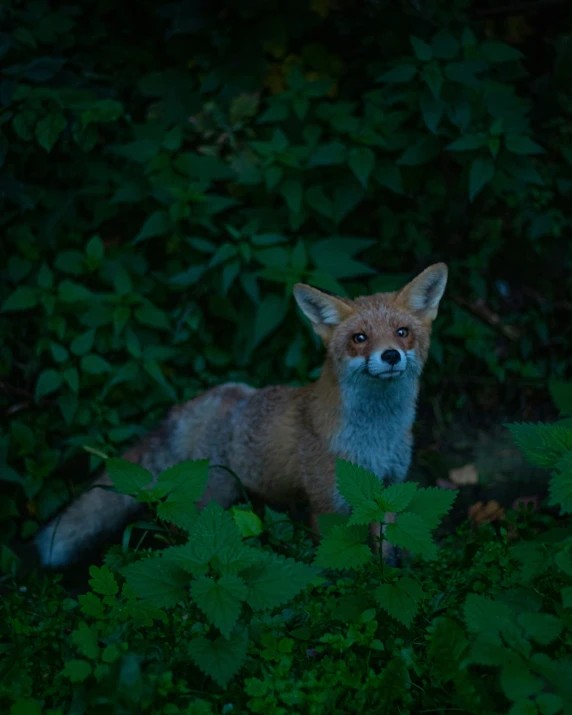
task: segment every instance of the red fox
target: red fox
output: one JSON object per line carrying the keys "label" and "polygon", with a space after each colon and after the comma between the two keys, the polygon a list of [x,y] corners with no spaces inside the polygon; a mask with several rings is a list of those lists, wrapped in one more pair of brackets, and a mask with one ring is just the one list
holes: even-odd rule
{"label": "red fox", "polygon": [[[409,468],[412,450],[412,433],[420,376],[428,354],[431,330],[447,281],[447,266],[440,262],[428,268],[399,291],[349,299],[303,284],[295,284],[293,291],[296,302],[326,346],[327,354],[321,375],[315,383],[302,387],[274,386],[258,389],[237,383],[227,383],[209,390],[183,405],[175,406],[157,430],[122,456],[156,473],[185,460],[208,459],[212,465],[224,465],[235,473],[255,499],[273,503],[308,503],[312,528],[317,531],[320,514],[348,512],[348,506],[336,488],[335,461],[337,457],[359,464],[387,482],[404,481]],[[83,550],[120,528],[142,508],[133,498],[103,489],[90,489],[69,505],[65,511],[40,530],[34,540],[43,566],[62,567],[76,560]],[[226,509],[240,498],[239,487],[231,474],[215,466],[210,469],[206,491],[196,505],[200,508],[213,499]],[[104,473],[93,484],[111,485],[109,477]]]}

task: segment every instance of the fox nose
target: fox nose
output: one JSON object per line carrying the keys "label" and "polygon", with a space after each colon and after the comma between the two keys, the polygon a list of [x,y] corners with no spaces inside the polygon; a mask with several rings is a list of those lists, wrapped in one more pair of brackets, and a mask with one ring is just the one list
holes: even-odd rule
{"label": "fox nose", "polygon": [[384,351],[381,356],[381,359],[386,362],[390,365],[393,366],[400,362],[401,356],[398,350],[393,349],[389,349]]}

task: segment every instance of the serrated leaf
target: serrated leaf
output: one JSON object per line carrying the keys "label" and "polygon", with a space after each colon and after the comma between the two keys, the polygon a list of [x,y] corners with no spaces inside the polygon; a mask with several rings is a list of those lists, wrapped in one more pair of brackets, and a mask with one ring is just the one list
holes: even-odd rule
{"label": "serrated leaf", "polygon": [[547,645],[556,639],[561,633],[563,626],[562,620],[553,615],[542,613],[527,612],[519,615],[518,622],[522,627],[528,637],[532,638],[538,643],[542,645]]}
{"label": "serrated leaf", "polygon": [[402,579],[395,584],[383,584],[378,587],[375,592],[375,599],[384,610],[392,617],[409,627],[418,611],[422,593],[420,587],[411,579]]}
{"label": "serrated leaf", "polygon": [[167,501],[182,501],[192,507],[203,494],[208,480],[209,460],[203,459],[201,460],[188,460],[166,469],[160,473],[153,491],[159,498],[167,496]]}
{"label": "serrated leaf", "polygon": [[101,599],[91,592],[83,595],[78,595],[78,602],[80,603],[81,609],[85,614],[96,618],[103,618],[105,615],[105,611]]}
{"label": "serrated leaf", "polygon": [[63,675],[69,678],[71,682],[76,683],[82,682],[91,674],[92,670],[91,666],[87,661],[80,659],[74,659],[64,663]]}
{"label": "serrated leaf", "polygon": [[375,166],[375,155],[373,151],[366,147],[361,147],[359,148],[353,149],[349,152],[348,161],[350,168],[356,177],[365,188],[367,187],[370,176]]}
{"label": "serrated leaf", "polygon": [[296,596],[310,584],[316,576],[315,570],[306,564],[268,552],[262,552],[256,564],[242,573],[248,589],[247,602],[254,610],[267,610],[284,604]]}
{"label": "serrated leaf", "polygon": [[82,654],[88,658],[94,660],[98,659],[99,649],[97,631],[96,626],[88,626],[86,622],[80,621],[77,628],[71,634],[71,638],[73,642]]}
{"label": "serrated leaf", "polygon": [[569,452],[563,460],[559,463],[558,468],[567,466],[566,471],[554,474],[551,479],[549,486],[549,505],[554,506],[560,506],[563,513],[572,513],[572,452]]}
{"label": "serrated leaf", "polygon": [[240,532],[241,536],[246,538],[260,535],[263,530],[263,525],[261,519],[254,512],[244,510],[233,506],[232,515],[234,520]]}
{"label": "serrated leaf", "polygon": [[541,679],[535,676],[525,664],[521,662],[515,661],[506,663],[502,668],[500,678],[501,685],[507,698],[513,701],[516,701],[527,698],[541,691],[543,687],[543,683]]}
{"label": "serrated leaf", "polygon": [[572,450],[572,428],[567,426],[558,424],[548,425],[541,423],[512,423],[507,425],[516,443],[527,460],[533,465],[546,468],[554,468],[557,463],[567,452]]}
{"label": "serrated leaf", "polygon": [[377,508],[376,498],[382,494],[383,490],[380,480],[371,472],[353,463],[339,459],[336,459],[336,477],[338,490],[347,502],[354,508],[362,505],[372,503]]}
{"label": "serrated leaf", "polygon": [[104,595],[108,595],[113,596],[117,594],[119,589],[118,585],[114,576],[110,569],[106,566],[99,567],[95,566],[91,566],[89,570],[91,578],[89,582],[90,587],[97,593]]}
{"label": "serrated leaf", "polygon": [[457,675],[462,658],[468,647],[468,641],[464,631],[454,619],[447,617],[440,617],[433,621],[433,629],[427,651],[427,655],[436,665],[441,676],[447,681],[452,679]]}
{"label": "serrated leaf", "polygon": [[367,539],[367,527],[363,526],[351,525],[353,526],[334,526],[323,539],[317,550],[314,563],[319,566],[326,568],[340,569],[353,568],[359,568],[371,560],[371,551],[364,543]]}
{"label": "serrated leaf", "polygon": [[378,503],[383,510],[391,512],[401,512],[406,509],[417,491],[417,484],[412,482],[394,484],[384,489],[381,495],[378,499]]}
{"label": "serrated leaf", "polygon": [[146,600],[159,608],[169,607],[186,598],[186,591],[184,587],[190,582],[187,574],[159,555],[155,555],[127,566],[122,572],[127,582],[137,596]]}
{"label": "serrated leaf", "polygon": [[124,494],[137,495],[142,489],[151,484],[154,478],[151,472],[144,468],[127,460],[116,458],[111,458],[106,461],[106,470],[113,484],[118,491]]}
{"label": "serrated leaf", "polygon": [[206,576],[200,577],[194,580],[191,587],[191,595],[198,606],[205,614],[211,623],[217,627],[225,638],[229,638],[239,616],[242,602],[247,598],[247,588],[243,580],[236,575],[228,574],[216,579]]}
{"label": "serrated leaf", "polygon": [[204,673],[210,677],[224,689],[230,681],[239,670],[246,658],[248,643],[248,635],[246,629],[236,631],[228,640],[223,637],[212,640],[202,637],[192,640],[188,647],[189,654],[194,662]]}
{"label": "serrated leaf", "polygon": [[478,639],[496,646],[503,645],[499,634],[513,631],[514,625],[514,614],[508,605],[478,594],[471,593],[467,597],[463,608],[464,618],[467,627]]}
{"label": "serrated leaf", "polygon": [[398,515],[395,523],[388,524],[386,528],[385,538],[393,545],[400,547],[429,559],[437,558],[437,549],[432,540],[429,527],[418,514],[407,512]]}
{"label": "serrated leaf", "polygon": [[431,529],[436,528],[443,517],[450,509],[457,496],[457,492],[449,489],[441,489],[437,487],[430,488],[419,488],[408,505],[408,511],[418,514],[428,526]]}

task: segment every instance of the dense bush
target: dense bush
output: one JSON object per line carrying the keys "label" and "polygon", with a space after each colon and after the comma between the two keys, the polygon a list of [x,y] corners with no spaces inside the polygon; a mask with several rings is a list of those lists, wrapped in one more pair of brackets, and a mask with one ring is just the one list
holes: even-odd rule
{"label": "dense bush", "polygon": [[[205,487],[208,464],[190,461],[165,471],[150,489],[151,473],[130,463],[112,459],[107,466],[116,487],[156,507],[157,521],[138,525],[138,531],[161,536],[167,548],[150,554],[128,529],[121,546],[111,548],[102,567],[91,566],[91,590],[76,601],[45,580],[18,587],[0,605],[2,638],[0,702],[15,715],[38,713],[172,713],[400,713],[441,712],[565,715],[572,713],[572,530],[569,516],[559,523],[526,507],[510,513],[498,529],[489,524],[474,531],[466,524],[437,548],[430,535],[453,503],[456,492],[405,483],[383,488],[375,476],[341,461],[338,465],[338,488],[354,507],[351,517],[328,516],[322,524],[325,536],[315,555],[305,532],[268,510],[265,524],[247,507],[234,507],[230,513],[213,504],[197,515],[194,503]],[[553,425],[511,424],[518,445],[535,465],[553,469],[549,503],[569,515],[572,511],[572,428],[568,418]],[[365,545],[369,520],[384,519],[386,510],[398,515],[387,528],[386,539],[420,558],[400,569],[387,567]]]}
{"label": "dense bush", "polygon": [[[472,21],[470,2],[436,4],[419,15],[407,4],[368,3],[357,13],[352,4],[242,2],[234,4],[144,2],[136,10],[99,1],[54,6],[39,2],[2,4],[1,137],[3,211],[0,217],[3,311],[0,316],[2,401],[10,419],[2,434],[3,481],[7,488],[1,518],[8,521],[27,503],[28,516],[43,520],[59,506],[88,465],[74,459],[85,445],[108,454],[139,435],[175,400],[188,398],[206,385],[236,376],[254,383],[306,379],[318,362],[317,344],[295,313],[289,289],[297,279],[351,294],[395,287],[432,260],[445,259],[451,266],[450,286],[433,344],[433,361],[423,384],[455,386],[459,377],[492,374],[497,380],[562,376],[569,347],[572,250],[567,239],[571,190],[568,37],[547,35],[554,52],[547,57],[530,40],[530,58],[502,40],[505,25]],[[508,38],[522,43],[524,30]],[[23,525],[25,537],[34,527],[32,521]]]}

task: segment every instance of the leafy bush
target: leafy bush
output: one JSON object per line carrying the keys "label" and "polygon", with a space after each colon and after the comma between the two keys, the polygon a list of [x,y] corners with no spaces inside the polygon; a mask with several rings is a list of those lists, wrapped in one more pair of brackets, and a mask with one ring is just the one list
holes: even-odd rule
{"label": "leafy bush", "polygon": [[[60,588],[43,580],[17,587],[2,603],[3,673],[0,702],[13,713],[96,712],[208,713],[236,711],[253,713],[442,712],[452,708],[465,713],[539,713],[549,715],[571,712],[572,622],[572,530],[569,516],[559,521],[526,508],[510,513],[498,530],[489,524],[475,530],[466,524],[436,547],[429,534],[452,505],[456,493],[438,489],[419,489],[413,482],[383,488],[372,474],[346,462],[338,462],[338,489],[353,506],[351,517],[325,516],[325,537],[315,553],[300,528],[268,510],[264,525],[246,506],[226,512],[213,504],[197,514],[194,502],[206,483],[207,462],[188,462],[163,472],[152,487],[150,472],[122,460],[109,460],[108,466],[115,486],[154,506],[158,519],[136,527],[161,537],[165,547],[159,551],[128,547],[134,532],[127,530],[122,547],[112,547],[102,567],[91,566],[90,591],[76,600],[62,595]],[[551,502],[565,514],[572,514],[572,426],[567,419],[553,425],[514,425],[510,427],[533,462],[556,468],[551,484]],[[385,539],[411,553],[402,569],[385,566],[367,545],[367,522],[391,510],[399,515],[385,530]],[[71,635],[65,643],[54,637],[64,631]]]}
{"label": "leafy bush", "polygon": [[[308,380],[318,363],[317,343],[295,315],[290,288],[298,279],[349,295],[397,287],[432,260],[445,259],[451,266],[451,280],[424,385],[433,393],[446,381],[490,375],[496,380],[564,377],[570,345],[569,301],[572,254],[568,240],[570,189],[568,39],[562,35],[549,58],[539,54],[536,36],[520,50],[502,40],[502,27],[469,20],[470,2],[430,4],[431,24],[407,4],[372,3],[356,14],[353,4],[248,2],[224,5],[148,0],[137,5],[137,16],[98,0],[54,7],[45,2],[21,3],[14,0],[1,5],[0,150],[3,194],[0,303],[2,404],[10,419],[1,436],[4,535],[26,537],[67,499],[75,481],[102,463],[97,453],[113,454],[159,418],[172,401],[187,399],[210,384],[233,378],[259,383]],[[446,391],[450,407],[460,398],[456,390]],[[565,32],[570,12],[565,9],[558,31]],[[83,445],[92,450],[89,464],[81,458]],[[16,512],[29,518],[16,525]]]}

